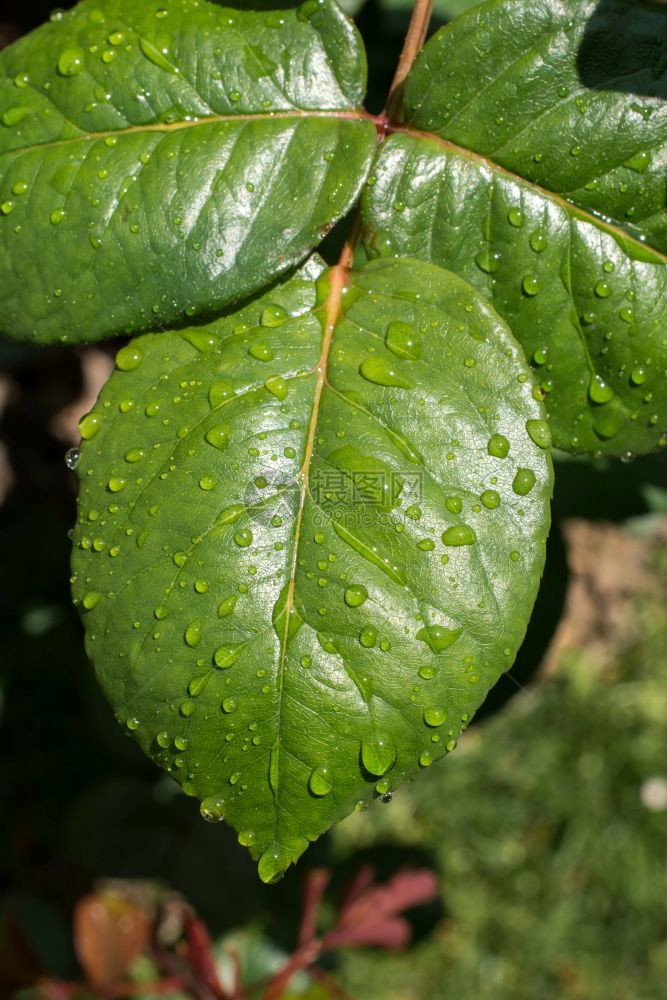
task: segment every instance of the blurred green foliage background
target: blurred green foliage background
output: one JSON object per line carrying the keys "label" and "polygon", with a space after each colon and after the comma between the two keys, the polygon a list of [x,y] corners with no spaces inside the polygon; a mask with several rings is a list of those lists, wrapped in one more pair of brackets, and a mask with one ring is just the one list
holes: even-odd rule
{"label": "blurred green foliage background", "polygon": [[[552,537],[545,581],[524,648],[510,676],[502,680],[454,754],[383,804],[351,817],[309,851],[301,865],[331,865],[337,885],[366,861],[386,876],[404,864],[435,866],[441,882],[441,906],[415,915],[415,945],[404,954],[347,953],[334,968],[348,994],[362,1000],[662,1000],[667,996],[667,532],[667,469],[664,459],[647,458],[630,465],[562,459],[558,461]],[[295,940],[301,870],[292,871],[278,887],[264,887],[231,830],[202,823],[196,805],[160,774],[117,726],[85,659],[78,620],[68,600],[68,531],[74,520],[75,480],[65,467],[58,419],[81,400],[86,349],[28,349],[5,344],[0,347],[0,431],[5,448],[0,475],[0,875],[0,997],[31,981],[36,965],[55,976],[77,976],[69,923],[73,903],[101,877],[155,879],[183,893],[204,916],[215,936],[245,925],[260,930],[277,947],[289,949]],[[409,5],[405,0],[371,0],[357,7],[372,66],[369,107],[381,109],[407,24]],[[48,15],[48,6],[10,2],[2,16],[5,35],[26,30]],[[469,0],[435,0],[438,23],[473,5]],[[17,950],[17,932],[31,954]]]}

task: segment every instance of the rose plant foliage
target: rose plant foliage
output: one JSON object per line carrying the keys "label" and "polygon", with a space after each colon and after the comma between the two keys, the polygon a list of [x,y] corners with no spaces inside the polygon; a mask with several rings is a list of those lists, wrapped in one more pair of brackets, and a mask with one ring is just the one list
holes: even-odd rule
{"label": "rose plant foliage", "polygon": [[[326,828],[446,755],[522,642],[543,568],[552,486],[551,441],[562,450],[624,457],[665,446],[667,67],[667,9],[623,0],[488,0],[431,36],[393,90],[387,112],[375,116],[363,108],[367,62],[358,31],[332,0],[225,5],[205,0],[84,0],[0,54],[0,329],[9,336],[38,343],[74,343],[133,333],[92,412],[81,420],[79,513],[74,536],[73,587],[91,660],[120,721],[213,822],[225,818],[258,861],[261,878],[275,881]],[[329,230],[353,209],[357,217],[338,264],[327,266],[315,249]]]}

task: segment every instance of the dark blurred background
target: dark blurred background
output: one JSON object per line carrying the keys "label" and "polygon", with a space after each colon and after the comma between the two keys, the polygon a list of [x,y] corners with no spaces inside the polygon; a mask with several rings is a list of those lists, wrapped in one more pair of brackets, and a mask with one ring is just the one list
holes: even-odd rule
{"label": "dark blurred background", "polygon": [[[667,996],[667,598],[667,468],[664,459],[649,457],[630,464],[563,459],[557,461],[555,520],[544,583],[524,648],[511,674],[500,682],[453,756],[396,794],[392,803],[352,816],[310,850],[301,865],[335,865],[338,880],[369,859],[383,876],[408,863],[437,867],[443,907],[416,925],[416,943],[405,955],[351,953],[340,959],[336,975],[356,1000],[556,1000],[560,998],[658,1000]],[[265,888],[231,830],[202,823],[196,805],[152,765],[117,726],[84,656],[79,622],[68,597],[69,532],[75,518],[75,480],[64,464],[64,453],[77,441],[76,420],[91,407],[117,346],[45,349],[0,343],[0,998],[33,981],[36,971],[67,977],[78,975],[69,931],[72,906],[102,878],[152,879],[183,893],[205,917],[215,937],[242,926],[278,947],[289,947],[297,934],[299,869],[275,887]],[[356,8],[372,66],[369,108],[381,109],[410,15],[406,0],[373,0]],[[5,2],[0,7],[0,46],[49,17],[49,3]],[[437,24],[471,5],[470,0],[439,0]]]}

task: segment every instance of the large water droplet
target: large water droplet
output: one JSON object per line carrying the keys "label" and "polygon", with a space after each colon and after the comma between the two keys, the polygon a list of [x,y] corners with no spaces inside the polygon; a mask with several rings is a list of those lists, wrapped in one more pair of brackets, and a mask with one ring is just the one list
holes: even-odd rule
{"label": "large water droplet", "polygon": [[376,645],[377,639],[377,630],[372,626],[368,625],[361,629],[359,638],[360,644],[365,648],[372,648]]}
{"label": "large water droplet", "polygon": [[156,66],[168,73],[177,74],[178,70],[170,63],[165,54],[168,50],[167,46],[163,46],[162,51],[141,35],[139,41],[139,47],[146,58]]}
{"label": "large water droplet", "polygon": [[591,379],[589,385],[588,392],[590,400],[595,403],[600,404],[608,403],[614,396],[614,390],[604,381],[600,375],[594,375]]}
{"label": "large water droplet", "polygon": [[363,360],[359,367],[360,374],[371,383],[388,387],[396,387],[408,390],[415,388],[415,382],[398,372],[389,359],[381,357],[368,357]]}
{"label": "large water droplet", "polygon": [[214,823],[221,822],[224,818],[223,812],[224,810],[224,799],[211,796],[206,798],[201,802],[200,811],[202,818],[208,822]]}
{"label": "large water droplet", "polygon": [[[14,127],[19,124],[31,113],[31,109],[23,106],[13,106],[4,111],[1,117],[2,124],[7,127]],[[12,191],[16,194],[25,192],[17,191],[15,185]]]}
{"label": "large water droplet", "polygon": [[488,454],[494,457],[502,458],[506,458],[510,450],[510,442],[503,434],[494,434],[489,440],[487,446]]}
{"label": "large water droplet", "polygon": [[72,47],[64,50],[60,55],[57,66],[58,72],[61,76],[68,77],[72,77],[81,73],[84,67],[85,55],[83,50],[78,47]]}
{"label": "large water droplet", "polygon": [[379,738],[368,742],[363,742],[361,748],[361,755],[363,765],[368,772],[373,775],[379,777],[383,775],[391,768],[395,761],[396,757],[396,752],[394,747],[390,740],[383,738]]}
{"label": "large water droplet", "polygon": [[442,726],[446,720],[446,712],[444,708],[440,707],[430,707],[425,710],[423,715],[424,721],[429,727],[436,728]]}
{"label": "large water droplet", "polygon": [[229,669],[239,658],[243,649],[243,643],[235,646],[230,646],[226,645],[218,647],[213,655],[213,659],[216,666],[221,669]]}
{"label": "large water droplet", "polygon": [[282,306],[275,304],[269,304],[262,312],[260,321],[262,326],[272,328],[282,326],[289,318],[289,313]]}
{"label": "large water droplet", "polygon": [[444,627],[435,625],[429,625],[419,630],[416,635],[417,639],[427,644],[435,653],[439,653],[449,648],[458,638],[462,634],[462,629],[448,629]]}
{"label": "large water droplet", "polygon": [[116,366],[123,371],[128,371],[136,369],[144,358],[142,353],[135,345],[129,344],[121,348],[116,355]]}
{"label": "large water droplet", "polygon": [[531,419],[526,422],[526,431],[533,442],[539,447],[543,449],[548,449],[551,445],[551,434],[549,426],[546,421],[537,419]]}
{"label": "large water droplet", "polygon": [[248,350],[249,355],[262,362],[268,362],[274,359],[274,354],[270,347],[266,344],[261,342],[257,342],[252,344]]}
{"label": "large water droplet", "polygon": [[65,463],[68,469],[73,471],[77,468],[80,458],[80,449],[75,447],[68,450],[65,456]]}
{"label": "large water droplet", "polygon": [[330,769],[325,765],[320,765],[311,772],[308,783],[309,788],[313,795],[320,797],[325,796],[331,792],[333,785],[333,781]]}
{"label": "large water droplet", "polygon": [[186,644],[192,648],[198,646],[201,641],[202,635],[202,620],[196,619],[189,624],[185,630],[184,637]]}
{"label": "large water droplet", "polygon": [[350,607],[358,607],[364,604],[368,597],[368,591],[363,585],[355,584],[347,588],[344,595],[345,603]]}
{"label": "large water droplet", "polygon": [[215,425],[207,430],[204,436],[206,441],[214,447],[222,451],[227,447],[230,435],[230,430],[228,426],[224,425]]}
{"label": "large water droplet", "polygon": [[451,526],[444,531],[442,535],[442,540],[445,545],[456,547],[474,544],[477,540],[474,530],[469,525],[463,524],[461,525]]}
{"label": "large water droplet", "polygon": [[409,324],[395,320],[389,324],[385,340],[387,348],[399,358],[413,360],[420,358],[421,354],[421,346],[415,329]]}
{"label": "large water droplet", "polygon": [[512,484],[512,488],[515,494],[522,496],[526,495],[534,488],[536,481],[536,476],[533,470],[526,468],[518,468]]}
{"label": "large water droplet", "polygon": [[268,379],[265,383],[266,388],[274,397],[280,401],[284,401],[287,396],[289,387],[287,382],[283,377],[275,376]]}
{"label": "large water droplet", "polygon": [[238,598],[237,594],[231,594],[230,596],[222,600],[218,606],[217,613],[218,617],[224,618],[232,614],[236,606]]}
{"label": "large water droplet", "polygon": [[488,509],[495,509],[501,504],[501,498],[499,493],[496,490],[490,489],[482,492],[480,499],[484,507]]}

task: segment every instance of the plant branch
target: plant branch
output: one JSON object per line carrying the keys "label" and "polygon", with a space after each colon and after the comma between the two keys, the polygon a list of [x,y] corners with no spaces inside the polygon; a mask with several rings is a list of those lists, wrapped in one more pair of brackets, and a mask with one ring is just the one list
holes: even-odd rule
{"label": "plant branch", "polygon": [[386,117],[390,120],[395,119],[403,92],[405,80],[419,51],[423,46],[432,14],[433,0],[415,0],[410,22],[393,81],[389,93],[385,109]]}

